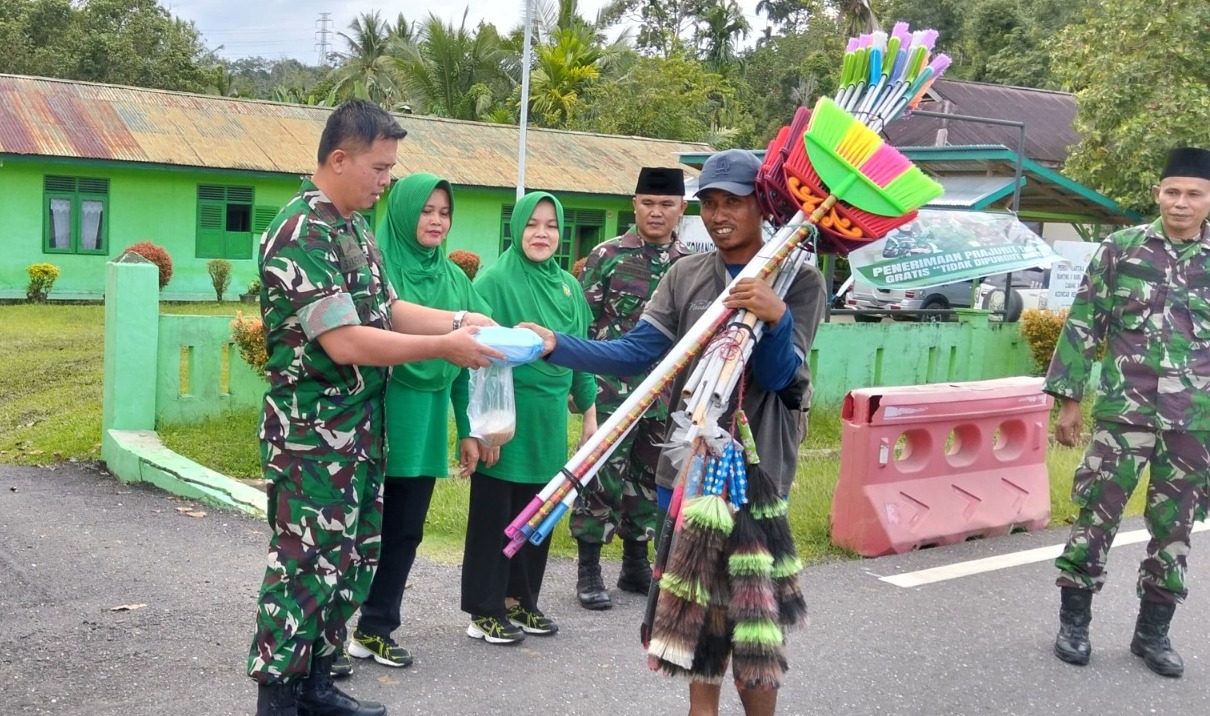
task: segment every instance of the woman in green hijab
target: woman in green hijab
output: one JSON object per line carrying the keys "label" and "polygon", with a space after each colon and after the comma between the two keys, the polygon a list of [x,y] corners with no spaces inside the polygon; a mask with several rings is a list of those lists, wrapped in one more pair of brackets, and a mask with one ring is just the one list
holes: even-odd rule
{"label": "woman in green hijab", "polygon": [[[347,652],[355,657],[372,658],[386,666],[405,667],[412,662],[412,656],[391,637],[401,622],[401,599],[423,530],[436,478],[448,475],[448,419],[451,397],[465,408],[467,402],[468,372],[442,360],[435,359],[394,366],[386,397],[387,459],[380,561]],[[490,309],[474,290],[466,274],[448,258],[444,244],[452,223],[453,195],[450,183],[430,174],[414,174],[396,183],[389,196],[387,211],[377,231],[388,277],[401,299],[434,308],[490,314]],[[483,456],[486,465],[494,462],[495,452],[488,454],[470,434],[464,409],[455,411],[463,473],[467,476]]]}
{"label": "woman in green hijab", "polygon": [[[466,635],[496,644],[516,643],[528,634],[551,635],[559,627],[539,610],[537,602],[546,566],[549,540],[538,546],[528,544],[510,560],[503,553],[505,527],[567,462],[568,395],[584,418],[584,436],[596,432],[595,377],[538,361],[513,368],[517,431],[512,439],[501,447],[498,463],[482,465],[471,477],[471,493],[462,573],[461,608],[472,617]],[[555,257],[563,230],[563,209],[553,194],[537,192],[524,195],[514,208],[510,224],[512,243],[495,264],[478,275],[473,288],[490,304],[494,320],[509,327],[526,320],[586,338],[591,312],[575,278],[559,266]]]}

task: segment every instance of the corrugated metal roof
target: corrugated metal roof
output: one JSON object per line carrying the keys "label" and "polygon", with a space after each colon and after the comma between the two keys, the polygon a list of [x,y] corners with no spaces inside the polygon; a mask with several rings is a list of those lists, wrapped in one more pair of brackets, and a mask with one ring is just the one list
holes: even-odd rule
{"label": "corrugated metal roof", "polygon": [[[315,154],[320,135],[331,109],[0,74],[0,154],[105,160],[306,175],[315,170]],[[677,166],[679,152],[711,152],[707,144],[537,129],[529,129],[525,184],[532,189],[627,196],[633,193],[635,178],[641,166]],[[433,172],[459,185],[511,188],[516,185],[518,127],[401,114],[397,119],[409,134],[399,147],[396,177],[420,171]]]}
{"label": "corrugated metal roof", "polygon": [[[934,101],[922,102],[919,109],[978,117],[1023,122],[1026,127],[1025,156],[1051,167],[1061,166],[1066,158],[1068,148],[1080,141],[1073,125],[1077,110],[1075,98],[1068,93],[955,80],[941,79],[935,83],[930,93]],[[1016,127],[991,125],[965,121],[949,121],[937,118],[909,115],[887,126],[886,136],[895,146],[935,146],[940,135],[944,139],[943,146],[998,145],[1016,148],[1020,132]]]}

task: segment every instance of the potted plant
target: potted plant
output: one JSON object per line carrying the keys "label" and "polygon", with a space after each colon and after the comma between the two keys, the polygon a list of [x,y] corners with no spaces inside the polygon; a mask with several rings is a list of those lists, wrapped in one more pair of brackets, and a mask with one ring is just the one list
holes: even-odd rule
{"label": "potted plant", "polygon": [[253,278],[248,285],[248,289],[246,293],[241,294],[240,298],[243,303],[255,303],[259,302],[259,296],[261,288],[261,283],[259,278]]}

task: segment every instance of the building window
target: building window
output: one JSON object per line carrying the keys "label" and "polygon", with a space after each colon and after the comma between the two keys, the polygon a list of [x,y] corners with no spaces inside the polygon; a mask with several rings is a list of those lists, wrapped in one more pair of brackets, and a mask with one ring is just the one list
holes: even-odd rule
{"label": "building window", "polygon": [[240,187],[209,185],[198,185],[198,203],[196,245],[196,257],[201,258],[251,259],[254,254],[255,241],[253,191],[252,187]]}
{"label": "building window", "polygon": [[107,227],[108,179],[56,176],[44,176],[44,204],[46,208],[44,224],[44,253],[106,254],[108,249],[107,242]]}
{"label": "building window", "polygon": [[[555,257],[561,267],[565,270],[570,270],[575,261],[587,255],[601,240],[601,235],[605,225],[605,210],[570,209],[564,208],[563,231]],[[510,224],[514,205],[505,205],[502,210],[501,253],[511,247],[512,240]]]}
{"label": "building window", "polygon": [[627,232],[633,228],[637,222],[636,214],[632,211],[625,211],[623,212],[619,212],[619,216],[617,228],[618,235],[621,235]]}

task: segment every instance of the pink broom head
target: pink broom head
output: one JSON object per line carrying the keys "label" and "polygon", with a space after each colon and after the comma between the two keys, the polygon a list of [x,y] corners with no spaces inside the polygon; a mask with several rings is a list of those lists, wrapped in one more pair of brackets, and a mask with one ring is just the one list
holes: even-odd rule
{"label": "pink broom head", "polygon": [[912,35],[910,28],[909,23],[903,21],[899,21],[894,24],[892,32],[892,37],[899,38],[901,42],[901,46],[905,48],[910,44]]}
{"label": "pink broom head", "polygon": [[850,53],[855,52],[859,47],[859,39],[856,37],[851,37],[848,41],[845,52]]}
{"label": "pink broom head", "polygon": [[858,169],[880,187],[885,187],[912,167],[911,161],[894,147],[888,144],[881,144]]}

